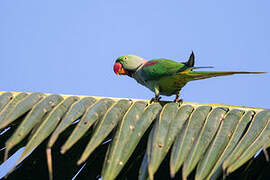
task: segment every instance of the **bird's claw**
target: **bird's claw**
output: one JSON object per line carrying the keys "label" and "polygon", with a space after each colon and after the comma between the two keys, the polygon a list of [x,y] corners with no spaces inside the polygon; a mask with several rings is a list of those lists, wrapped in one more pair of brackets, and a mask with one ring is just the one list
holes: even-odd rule
{"label": "bird's claw", "polygon": [[155,97],[151,99],[150,102],[150,103],[155,102],[159,102],[161,98],[162,97]]}
{"label": "bird's claw", "polygon": [[175,99],[174,102],[177,103],[182,104],[183,103],[183,99]]}

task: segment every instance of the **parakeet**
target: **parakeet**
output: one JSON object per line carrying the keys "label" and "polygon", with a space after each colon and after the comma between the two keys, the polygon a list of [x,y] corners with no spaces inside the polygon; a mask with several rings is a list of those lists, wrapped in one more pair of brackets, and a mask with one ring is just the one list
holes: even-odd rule
{"label": "parakeet", "polygon": [[223,76],[237,74],[259,74],[265,72],[237,72],[231,71],[225,72],[203,71],[197,71],[194,69],[208,68],[212,68],[211,66],[205,67],[194,67],[195,59],[194,53],[192,52],[187,62],[183,62],[179,63],[172,60],[166,59],[155,59],[148,61],[143,58],[133,55],[124,55],[117,58],[113,67],[114,71],[117,75],[126,75],[135,79],[137,82],[146,87],[155,93],[155,97],[151,101],[160,101],[160,95],[165,95],[167,96],[176,95],[175,102],[183,101],[179,98],[180,94],[180,90],[190,81],[204,79],[219,76]]}

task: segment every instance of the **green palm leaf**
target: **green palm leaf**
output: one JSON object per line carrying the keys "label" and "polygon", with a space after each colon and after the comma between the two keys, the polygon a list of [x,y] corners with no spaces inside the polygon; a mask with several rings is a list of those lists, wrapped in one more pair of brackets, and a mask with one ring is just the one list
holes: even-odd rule
{"label": "green palm leaf", "polygon": [[[142,162],[140,169],[137,173],[139,179],[154,179],[155,175],[163,161],[169,161],[166,156],[170,155],[169,166],[171,178],[178,173],[181,167],[182,179],[186,179],[193,171],[195,179],[217,179],[223,172],[227,175],[235,171],[254,156],[259,149],[270,147],[270,110],[264,109],[235,106],[213,104],[185,103],[181,104],[164,102],[160,103],[150,103],[144,100],[91,97],[56,95],[37,93],[0,92],[0,140],[5,140],[6,159],[10,151],[15,152],[19,147],[26,146],[17,164],[18,166],[34,150],[44,142],[47,144],[47,159],[50,179],[53,179],[53,155],[51,149],[56,142],[61,143],[61,153],[76,149],[75,145],[84,142],[84,151],[71,159],[80,164],[93,158],[95,153],[100,152],[99,148],[108,137],[113,137],[108,149],[100,172],[103,180],[111,180],[116,178],[127,165],[127,170],[133,166],[130,161],[136,162],[139,158]],[[132,155],[140,145],[144,144],[145,149],[139,152],[138,158],[132,159]],[[4,133],[6,127],[11,128],[10,133]],[[69,136],[66,140],[61,138]]]}

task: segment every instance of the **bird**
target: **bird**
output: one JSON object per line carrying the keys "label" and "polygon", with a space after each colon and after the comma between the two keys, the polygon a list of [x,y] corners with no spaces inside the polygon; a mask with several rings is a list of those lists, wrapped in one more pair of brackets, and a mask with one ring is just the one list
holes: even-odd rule
{"label": "bird", "polygon": [[136,80],[140,84],[146,87],[156,94],[151,100],[151,101],[157,102],[161,99],[160,95],[170,96],[172,95],[176,95],[174,101],[175,102],[183,102],[183,100],[179,99],[181,90],[187,83],[191,81],[204,79],[214,77],[220,76],[224,76],[236,74],[260,74],[266,72],[256,72],[234,71],[226,71],[222,72],[212,71],[197,71],[197,69],[209,68],[213,68],[212,66],[194,67],[195,61],[195,56],[193,50],[187,62],[178,62],[168,59],[161,58],[157,59],[153,59],[148,61],[141,57],[134,55],[124,55],[117,58],[114,64],[113,69],[116,75],[126,75]]}

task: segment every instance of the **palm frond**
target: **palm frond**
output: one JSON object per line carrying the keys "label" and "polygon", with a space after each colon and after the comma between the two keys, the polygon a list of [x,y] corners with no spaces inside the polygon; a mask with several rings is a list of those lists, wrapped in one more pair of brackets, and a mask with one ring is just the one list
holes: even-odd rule
{"label": "palm frond", "polygon": [[[50,179],[53,175],[53,160],[51,150],[56,142],[60,141],[62,145],[61,152],[63,154],[70,150],[75,145],[79,143],[82,138],[89,137],[89,141],[79,159],[76,160],[78,165],[88,160],[93,153],[107,138],[111,134],[112,140],[106,154],[101,172],[102,180],[111,180],[117,177],[132,155],[139,143],[148,135],[147,145],[138,175],[139,179],[152,179],[169,152],[170,156],[169,164],[171,178],[182,168],[182,179],[186,179],[191,173],[195,172],[194,179],[216,179],[223,173],[227,175],[235,171],[254,156],[262,148],[270,147],[270,110],[264,109],[215,104],[187,103],[182,104],[165,102],[157,103],[151,103],[146,100],[127,99],[60,95],[55,95],[40,93],[1,92],[0,99],[0,131],[0,140],[5,134],[6,128],[16,129],[5,142],[5,159],[7,159],[9,152],[13,152],[21,146],[26,146],[17,163],[17,166],[43,142],[47,142],[47,159]],[[72,131],[66,140],[59,138],[67,131]],[[76,127],[70,129],[71,125]]]}

